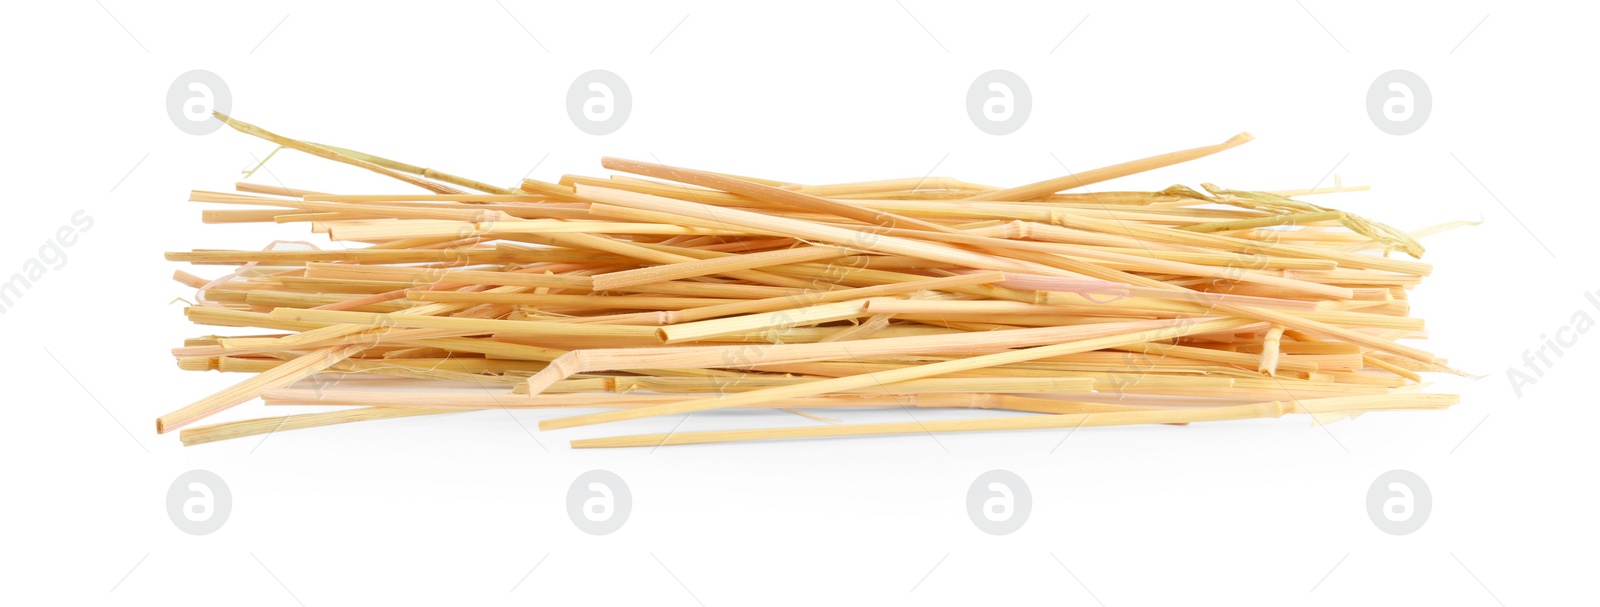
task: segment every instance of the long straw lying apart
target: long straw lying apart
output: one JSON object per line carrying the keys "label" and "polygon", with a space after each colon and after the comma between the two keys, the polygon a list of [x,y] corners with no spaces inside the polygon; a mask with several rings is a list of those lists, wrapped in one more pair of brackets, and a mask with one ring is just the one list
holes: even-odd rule
{"label": "long straw lying apart", "polygon": [[[333,194],[240,182],[237,193],[194,191],[192,201],[228,205],[202,214],[205,223],[268,222],[305,225],[337,246],[168,252],[168,260],[233,268],[214,280],[179,271],[175,279],[200,291],[186,314],[195,324],[263,329],[267,334],[195,337],[173,351],[182,369],[252,373],[241,383],[158,418],[158,433],[179,429],[185,445],[341,423],[498,408],[581,408],[601,411],[545,419],[545,430],[728,408],[778,408],[812,419],[797,427],[629,436],[573,441],[573,447],[622,447],[789,438],[1184,423],[1309,414],[1322,423],[1370,411],[1441,409],[1458,401],[1454,395],[1422,394],[1420,372],[1451,371],[1440,359],[1400,340],[1424,337],[1422,320],[1410,317],[1407,292],[1431,271],[1428,263],[1389,257],[1394,250],[1420,258],[1418,238],[1457,224],[1406,233],[1361,217],[1294,199],[1313,192],[1264,192],[1176,186],[1157,192],[1062,192],[1217,153],[1251,140],[1245,133],[1225,142],[1005,189],[937,177],[807,186],[606,157],[612,178],[565,176],[557,184],[531,180],[506,188],[354,151],[287,138],[218,114],[229,127],[285,147],[385,175],[422,191],[402,194]],[[1002,417],[846,425],[804,411],[907,407],[1004,410]],[[479,390],[381,391],[293,386],[315,374],[374,374],[405,382],[470,382]],[[187,427],[203,418],[258,397],[270,405],[337,405],[347,409]]]}

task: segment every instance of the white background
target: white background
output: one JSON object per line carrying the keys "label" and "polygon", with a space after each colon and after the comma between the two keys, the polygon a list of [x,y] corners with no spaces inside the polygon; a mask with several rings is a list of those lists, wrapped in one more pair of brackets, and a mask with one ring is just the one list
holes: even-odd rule
{"label": "white background", "polygon": [[[1593,373],[1600,337],[1588,334],[1518,399],[1504,373],[1580,310],[1600,319],[1581,294],[1600,288],[1595,261],[1593,11],[1583,4],[1337,2],[940,4],[919,0],[772,5],[697,2],[613,3],[188,3],[161,7],[119,0],[14,5],[0,25],[5,61],[4,164],[8,175],[0,279],[20,270],[78,209],[94,218],[68,256],[1,317],[5,374],[3,591],[13,603],[317,605],[399,603],[507,604],[645,601],[663,605],[887,603],[1254,604],[1537,605],[1582,603],[1595,569]],[[1482,380],[1440,377],[1433,390],[1462,393],[1463,404],[1443,413],[1372,415],[1320,429],[1303,418],[1193,426],[930,436],[575,452],[570,438],[670,430],[676,418],[537,434],[538,413],[487,412],[316,429],[190,448],[153,431],[153,418],[243,378],[178,371],[166,350],[208,330],[186,324],[163,250],[260,247],[275,238],[303,239],[302,226],[201,226],[189,188],[223,190],[272,145],[228,131],[192,137],[170,123],[163,103],[173,78],[195,68],[219,73],[232,89],[234,116],[295,137],[341,145],[509,185],[526,175],[553,181],[565,172],[599,175],[601,154],[813,183],[940,174],[1005,186],[1221,140],[1247,129],[1259,140],[1226,154],[1093,188],[1150,189],[1208,181],[1240,189],[1306,188],[1340,178],[1375,189],[1315,200],[1410,229],[1462,218],[1486,223],[1430,239],[1427,259],[1438,265],[1413,300],[1432,336],[1424,345]],[[597,138],[575,129],[563,107],[573,77],[597,67],[619,73],[633,90],[633,116],[618,133]],[[1013,470],[1032,487],[1034,513],[1018,533],[997,538],[977,531],[964,508],[968,483],[987,469]],[[1009,69],[1028,81],[1035,105],[1027,125],[1011,136],[984,135],[967,120],[964,94],[977,74]],[[581,534],[564,512],[567,484],[597,467],[619,473],[634,493],[633,517],[614,535]],[[1398,538],[1378,531],[1364,511],[1368,484],[1388,469],[1413,470],[1432,488],[1433,514],[1419,532]],[[232,516],[216,534],[179,533],[164,512],[168,484],[187,469],[214,470],[233,490]],[[1375,76],[1398,67],[1422,75],[1435,98],[1429,122],[1407,137],[1379,132],[1363,105]],[[252,180],[334,192],[407,192],[403,185],[285,151]],[[680,429],[812,423],[790,415],[692,416]],[[220,419],[271,414],[252,401]],[[904,421],[903,411],[848,418]]]}

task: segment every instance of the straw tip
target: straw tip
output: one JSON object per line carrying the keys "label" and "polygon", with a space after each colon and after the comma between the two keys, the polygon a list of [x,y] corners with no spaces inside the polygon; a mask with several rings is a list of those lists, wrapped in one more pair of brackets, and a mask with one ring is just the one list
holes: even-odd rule
{"label": "straw tip", "polygon": [[1240,145],[1254,140],[1254,136],[1248,132],[1240,132],[1231,138],[1228,143],[1232,145]]}

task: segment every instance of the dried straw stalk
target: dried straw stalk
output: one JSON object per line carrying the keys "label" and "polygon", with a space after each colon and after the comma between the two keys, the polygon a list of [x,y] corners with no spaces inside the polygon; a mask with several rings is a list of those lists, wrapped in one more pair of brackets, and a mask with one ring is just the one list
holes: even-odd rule
{"label": "dried straw stalk", "polygon": [[[1406,297],[1433,268],[1388,253],[1422,254],[1417,239],[1465,224],[1458,222],[1407,232],[1293,197],[1366,188],[1272,192],[1174,186],[1158,192],[1068,191],[1222,152],[1252,140],[1244,133],[1223,142],[1003,189],[940,176],[837,184],[799,184],[614,158],[602,158],[601,166],[624,173],[607,178],[568,175],[553,183],[529,179],[507,188],[354,150],[294,139],[219,114],[217,118],[241,133],[393,179],[417,192],[334,193],[241,182],[235,192],[193,191],[206,223],[273,223],[301,229],[338,244],[326,249],[200,250],[168,253],[169,260],[225,268],[221,280],[178,271],[174,280],[200,293],[184,315],[201,326],[248,328],[242,335],[193,337],[172,351],[182,369],[250,374],[243,382],[158,418],[158,433],[181,428],[185,445],[344,423],[500,408],[603,410],[543,419],[545,430],[729,408],[798,412],[806,426],[575,440],[575,447],[616,447],[789,438],[1224,421],[1305,413],[1325,422],[1380,410],[1432,410],[1450,406],[1455,396],[1419,393],[1423,372],[1451,371],[1444,361],[1404,340],[1424,336]],[[834,424],[796,408],[836,411],[904,406],[1007,410],[1011,417],[925,420],[911,424]],[[188,426],[259,396],[272,405],[330,405],[338,410]],[[473,391],[369,389],[364,381],[306,391],[291,385],[316,375],[383,378],[384,384],[472,386]]]}

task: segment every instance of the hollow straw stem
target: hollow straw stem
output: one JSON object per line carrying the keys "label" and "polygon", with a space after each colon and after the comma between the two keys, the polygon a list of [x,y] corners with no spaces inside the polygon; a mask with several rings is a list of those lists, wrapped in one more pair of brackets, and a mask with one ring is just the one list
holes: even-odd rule
{"label": "hollow straw stem", "polygon": [[306,354],[177,410],[156,418],[157,433],[164,433],[184,426],[254,398],[263,390],[285,386],[329,367],[366,348],[364,344],[336,347],[330,347]]}
{"label": "hollow straw stem", "polygon": [[1247,132],[1241,132],[1223,143],[1184,150],[1150,157],[1007,189],[989,191],[968,197],[966,201],[1022,201],[1035,199],[1065,190],[1086,186],[1121,177],[1185,162],[1218,153],[1252,141],[1254,137]]}
{"label": "hollow straw stem", "polygon": [[367,407],[356,409],[244,420],[184,429],[178,434],[185,447],[225,440],[278,432],[356,422],[461,412],[463,409],[447,409],[380,407]]}
{"label": "hollow straw stem", "polygon": [[[510,393],[412,392],[380,391],[276,389],[265,391],[262,396],[267,405],[431,407],[440,408],[612,408],[639,407],[697,399],[694,392],[675,391],[659,394],[611,393],[552,393],[533,395]],[[750,408],[793,407],[843,407],[898,406],[918,397],[937,397],[930,400],[953,407],[964,401],[959,398],[976,394],[1066,394],[1091,392],[1096,379],[1087,377],[1027,377],[1022,378],[927,378],[865,387],[835,394],[793,398],[745,405]],[[806,378],[783,377],[750,379],[738,378],[687,378],[653,377],[640,381],[646,386],[672,387],[662,384],[676,380],[702,384],[726,383],[728,391],[757,389],[804,382]],[[633,382],[618,382],[617,391],[625,391],[635,386]],[[609,384],[607,380],[628,378],[591,378],[595,384]],[[745,388],[742,381],[750,381],[753,387]],[[874,399],[864,398],[873,396],[895,397]]]}
{"label": "hollow straw stem", "polygon": [[1275,256],[1334,260],[1342,267],[1379,270],[1426,277],[1433,267],[1428,263],[1352,253],[1320,247],[1301,246],[1275,240],[1260,241],[1222,235],[1169,229],[1143,225],[1136,222],[1118,222],[1086,217],[1066,211],[1052,211],[1049,223],[1065,227],[1128,237],[1146,241],[1199,247],[1246,254],[1269,251]]}
{"label": "hollow straw stem", "polygon": [[[601,163],[605,168],[676,181],[742,195],[754,199],[804,210],[827,213],[873,225],[935,231],[950,231],[950,228],[918,219],[881,211],[877,211],[841,201],[828,199],[793,190],[784,189],[708,172],[604,156]],[[578,194],[582,196],[582,185]]]}
{"label": "hollow straw stem", "polygon": [[780,265],[828,260],[853,255],[851,250],[834,247],[798,247],[652,266],[597,275],[593,277],[593,290],[603,291],[649,284]]}
{"label": "hollow straw stem", "polygon": [[793,306],[797,303],[818,304],[905,294],[921,291],[936,291],[1004,281],[1006,274],[995,271],[978,271],[973,273],[950,277],[932,278],[856,288],[804,293],[799,295],[738,302],[681,311],[663,315],[660,324],[675,324],[741,314],[773,311]]}
{"label": "hollow straw stem", "polygon": [[[629,410],[614,411],[541,421],[541,429],[554,429],[714,409],[775,399],[824,394],[867,386],[941,375],[948,373],[1146,342],[1236,328],[1253,321],[1232,319],[1197,322],[1185,319],[1164,328],[1009,351],[892,370],[816,381],[795,386],[784,386],[726,396]],[[849,342],[835,344],[847,347]]]}
{"label": "hollow straw stem", "polygon": [[[916,239],[979,247],[993,251],[1011,251],[1014,255],[1024,253],[1083,258],[1098,262],[1107,267],[1118,265],[1134,271],[1170,273],[1275,286],[1335,299],[1352,299],[1352,289],[1288,278],[1263,272],[1243,270],[1237,267],[1220,267],[1165,260],[1142,256],[1125,254],[1065,244],[1002,239],[961,234],[915,234]],[[903,230],[886,230],[887,234],[911,237]]]}
{"label": "hollow straw stem", "polygon": [[704,346],[576,350],[563,355],[527,380],[528,392],[536,395],[557,381],[582,373],[664,367],[685,368],[740,368],[759,365],[917,354],[954,354],[970,352],[986,353],[999,349],[1042,345],[1172,327],[1188,321],[1174,320],[1146,320],[1105,324],[879,338],[852,342],[829,342],[806,344],[766,344],[732,348],[725,346]]}
{"label": "hollow straw stem", "polygon": [[[697,258],[644,246],[637,244],[591,234],[552,234],[543,236],[556,244],[578,248],[584,248],[611,253],[656,264],[671,264],[695,261]],[[808,282],[759,270],[748,269],[727,272],[730,277],[741,279],[760,284],[803,289],[813,287]],[[621,287],[628,290],[634,287]]]}
{"label": "hollow straw stem", "polygon": [[[283,337],[269,338],[236,338],[222,343],[223,349],[236,350],[263,349],[267,348],[280,349],[300,347],[341,339],[365,339],[361,336],[387,331],[391,325],[333,324],[310,329],[300,328],[289,329],[303,332]],[[393,314],[397,316],[420,316],[449,313],[467,309],[471,304],[436,303],[415,306]],[[491,289],[487,292],[522,292],[526,287],[505,286]],[[264,318],[271,319],[269,315],[258,315],[238,314],[240,318]],[[185,310],[192,317],[198,307],[190,307]],[[307,323],[297,322],[285,323],[305,327]],[[255,323],[255,326],[268,326]]]}
{"label": "hollow straw stem", "polygon": [[276,134],[251,124],[236,120],[220,112],[213,112],[214,116],[236,131],[263,139],[285,147],[330,160],[358,167],[408,183],[439,194],[464,194],[460,190],[411,175],[399,172],[322,147]]}
{"label": "hollow straw stem", "polygon": [[1198,232],[1216,232],[1231,231],[1281,225],[1309,225],[1314,223],[1342,219],[1346,214],[1339,211],[1324,211],[1322,212],[1290,213],[1257,218],[1204,223],[1182,226],[1177,229]]}
{"label": "hollow straw stem", "polygon": [[[488,184],[475,180],[386,158],[334,146],[307,142],[308,144],[331,150],[349,157],[371,163],[382,167],[468,188],[496,195],[516,195],[519,191]],[[476,198],[468,198],[465,200],[479,200]]]}
{"label": "hollow straw stem", "polygon": [[[772,331],[775,339],[781,339],[782,332],[790,328],[806,326],[870,315],[866,311],[869,299],[822,304],[810,304],[790,309],[665,326],[656,329],[655,333],[662,343],[671,344],[709,339],[722,336],[758,331]],[[595,327],[616,326],[612,325],[590,325]]]}
{"label": "hollow straw stem", "polygon": [[1053,275],[1064,275],[1061,271],[1050,267],[942,245],[897,237],[727,208],[714,209],[706,205],[613,189],[579,185],[577,193],[584,198],[620,206],[664,213],[676,213],[698,219],[754,228],[777,233],[782,233],[841,246],[950,263],[960,267]]}
{"label": "hollow straw stem", "polygon": [[562,322],[493,319],[450,316],[406,315],[399,313],[381,314],[345,311],[280,308],[268,313],[270,317],[289,321],[355,325],[367,328],[403,327],[444,329],[473,334],[492,334],[611,337],[653,338],[657,334],[652,328],[622,325],[584,325]]}
{"label": "hollow straw stem", "polygon": [[406,297],[411,301],[493,303],[529,306],[568,306],[607,309],[683,310],[739,303],[745,300],[702,297],[674,297],[574,294],[492,294],[479,292],[427,291],[407,290]]}
{"label": "hollow straw stem", "polygon": [[[965,394],[917,394],[872,396],[842,395],[804,398],[767,404],[762,406],[788,409],[793,407],[820,408],[898,407],[984,409],[1053,414],[1125,411],[1139,408],[1120,404],[1099,404],[1020,396],[1012,394],[969,393]],[[469,406],[432,408],[424,404],[404,403],[400,404],[382,404],[338,411],[259,418],[184,429],[179,434],[185,446],[280,432],[339,424],[500,408],[523,408],[513,405]],[[381,395],[393,393],[377,393],[371,399],[378,404],[387,402]],[[636,400],[614,406],[640,405]],[[268,391],[269,400],[272,392],[298,392],[293,390]]]}
{"label": "hollow straw stem", "polygon": [[1264,402],[1253,404],[1197,408],[1075,413],[1039,416],[820,426],[788,428],[682,432],[571,440],[572,448],[646,447],[759,440],[986,431],[1030,430],[1149,424],[1177,424],[1279,417],[1292,413],[1319,415],[1379,410],[1432,409],[1448,407],[1459,402],[1459,396],[1444,394],[1388,394],[1370,396]]}
{"label": "hollow straw stem", "polygon": [[1282,416],[1288,409],[1284,403],[1275,401],[1267,403],[1188,409],[1159,409],[1016,417],[819,426],[783,428],[649,434],[573,440],[570,444],[574,449],[589,448],[638,447],[781,439],[985,431],[1052,429],[1145,424],[1183,424],[1199,422],[1234,420]]}

